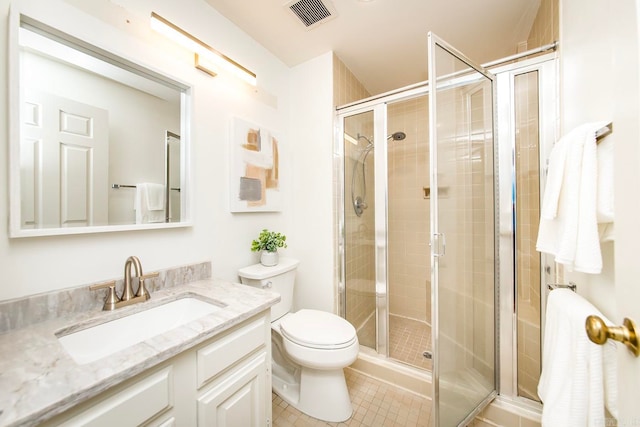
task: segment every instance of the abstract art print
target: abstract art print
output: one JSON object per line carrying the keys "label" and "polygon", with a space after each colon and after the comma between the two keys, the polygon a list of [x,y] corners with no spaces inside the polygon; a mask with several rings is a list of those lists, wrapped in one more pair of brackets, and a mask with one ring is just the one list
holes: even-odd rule
{"label": "abstract art print", "polygon": [[278,137],[274,132],[239,118],[234,118],[232,125],[231,146],[230,208],[231,212],[267,212],[280,211],[282,201],[280,189],[280,162]]}

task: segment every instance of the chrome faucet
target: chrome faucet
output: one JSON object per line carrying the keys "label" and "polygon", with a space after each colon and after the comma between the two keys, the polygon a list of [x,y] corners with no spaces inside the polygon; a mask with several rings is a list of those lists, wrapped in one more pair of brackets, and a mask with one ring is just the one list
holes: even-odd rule
{"label": "chrome faucet", "polygon": [[[135,256],[131,256],[126,259],[124,270],[124,283],[122,295],[118,297],[115,290],[116,281],[111,281],[90,286],[91,291],[104,288],[108,288],[103,310],[113,310],[117,308],[148,300],[150,296],[145,284],[145,279],[159,276],[157,272],[151,273],[144,276],[140,260]],[[132,285],[132,281],[133,277],[137,277],[139,282],[137,291],[134,296]],[[132,264],[135,269],[135,276],[132,276],[131,269]]]}

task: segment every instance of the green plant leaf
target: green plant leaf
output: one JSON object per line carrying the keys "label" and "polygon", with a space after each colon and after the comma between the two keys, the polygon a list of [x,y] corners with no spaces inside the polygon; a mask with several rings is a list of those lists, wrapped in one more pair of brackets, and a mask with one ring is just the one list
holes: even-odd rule
{"label": "green plant leaf", "polygon": [[253,240],[251,244],[251,251],[255,252],[260,251],[276,252],[280,248],[287,248],[286,236],[283,234],[265,229],[263,229],[260,233],[257,239]]}

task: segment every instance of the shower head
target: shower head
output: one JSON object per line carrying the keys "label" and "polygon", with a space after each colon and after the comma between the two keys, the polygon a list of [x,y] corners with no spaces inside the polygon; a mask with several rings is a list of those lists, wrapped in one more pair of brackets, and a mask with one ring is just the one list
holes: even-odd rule
{"label": "shower head", "polygon": [[394,134],[388,135],[387,140],[388,140],[392,139],[394,141],[398,141],[403,140],[406,138],[406,134],[403,132],[400,131],[396,132],[392,133]]}

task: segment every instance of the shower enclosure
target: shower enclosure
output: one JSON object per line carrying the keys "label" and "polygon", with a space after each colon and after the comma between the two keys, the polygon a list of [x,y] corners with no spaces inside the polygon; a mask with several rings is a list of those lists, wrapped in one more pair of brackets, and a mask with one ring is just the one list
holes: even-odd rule
{"label": "shower enclosure", "polygon": [[356,327],[361,345],[373,348],[380,354],[418,368],[433,371],[436,425],[455,425],[464,422],[495,395],[495,250],[493,110],[493,77],[434,36],[430,36],[430,72],[436,85],[419,85],[391,96],[339,110],[344,160],[344,205],[342,223],[344,258],[342,274],[344,315]]}
{"label": "shower enclosure", "polygon": [[[340,313],[356,327],[361,346],[367,347],[385,360],[431,374],[435,416],[438,426],[464,425],[501,390],[501,396],[537,401],[535,387],[540,371],[540,341],[544,301],[542,261],[534,250],[542,175],[539,160],[545,157],[554,138],[554,58],[534,59],[496,69],[497,78],[477,66],[433,35],[430,39],[430,73],[434,80],[338,108],[338,150],[344,163],[338,179],[343,184],[339,201]],[[496,132],[494,105],[499,105],[500,133]],[[501,170],[499,181],[497,171],[498,162]],[[500,323],[500,340],[496,331]]]}

